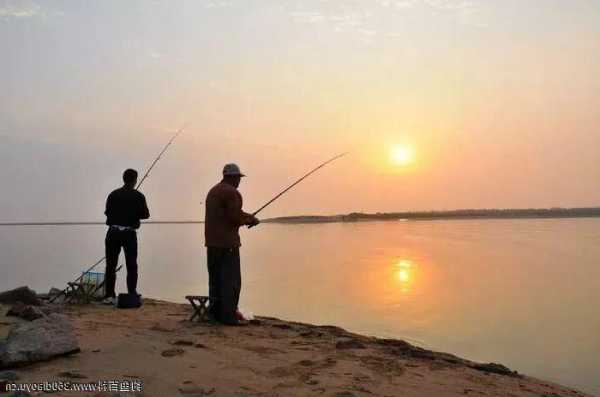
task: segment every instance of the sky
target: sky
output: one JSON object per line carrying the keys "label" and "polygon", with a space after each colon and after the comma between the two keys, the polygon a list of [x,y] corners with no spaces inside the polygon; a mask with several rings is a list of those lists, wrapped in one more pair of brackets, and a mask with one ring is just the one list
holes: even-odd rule
{"label": "sky", "polygon": [[223,164],[236,161],[247,175],[239,189],[250,212],[311,168],[342,151],[351,153],[317,173],[267,209],[262,216],[472,208],[576,207],[600,204],[600,0],[335,0],[54,1],[0,1],[0,178],[3,188],[0,197],[0,221],[102,220],[106,195],[120,184],[121,171],[129,167],[143,171],[178,128],[189,125],[156,167],[143,187],[154,219],[203,219],[205,194],[219,179]]}

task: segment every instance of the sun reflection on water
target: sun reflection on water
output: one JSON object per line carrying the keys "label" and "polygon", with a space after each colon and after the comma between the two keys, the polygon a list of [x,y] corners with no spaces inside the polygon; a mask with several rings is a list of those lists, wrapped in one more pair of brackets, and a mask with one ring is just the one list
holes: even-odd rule
{"label": "sun reflection on water", "polygon": [[394,268],[393,272],[396,280],[400,285],[400,290],[406,293],[411,291],[413,287],[415,279],[415,263],[408,259],[399,259],[394,264]]}

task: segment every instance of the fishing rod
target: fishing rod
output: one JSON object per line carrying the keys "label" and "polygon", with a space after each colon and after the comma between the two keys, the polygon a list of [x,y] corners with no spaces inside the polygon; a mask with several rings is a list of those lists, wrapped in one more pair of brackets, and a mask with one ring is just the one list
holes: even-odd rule
{"label": "fishing rod", "polygon": [[188,124],[186,124],[180,128],[164,147],[158,155],[151,164],[140,181],[135,189],[138,190],[147,178],[154,167],[161,158],[164,153],[165,153],[175,140],[188,126]]}
{"label": "fishing rod", "polygon": [[[163,148],[158,155],[153,161],[147,170],[144,175],[135,188],[135,190],[139,190],[142,185],[149,175],[151,171],[161,158],[162,156],[172,144],[179,135],[186,129],[188,125],[186,124],[180,128],[168,142]],[[100,259],[73,281],[74,284],[83,278],[83,277],[106,259],[106,255]],[[61,296],[66,293],[66,292],[69,287],[67,287],[58,294],[53,297],[49,300],[50,303],[57,299],[60,295]]]}
{"label": "fishing rod", "polygon": [[[330,163],[348,154],[348,152],[345,152],[337,155],[321,164],[297,180],[270,200],[253,213],[251,215],[255,216],[291,189],[309,176]],[[249,226],[250,228],[254,226]]]}

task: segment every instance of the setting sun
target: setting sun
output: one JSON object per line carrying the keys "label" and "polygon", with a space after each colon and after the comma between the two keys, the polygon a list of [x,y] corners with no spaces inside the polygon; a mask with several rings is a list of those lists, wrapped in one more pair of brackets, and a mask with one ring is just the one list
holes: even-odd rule
{"label": "setting sun", "polygon": [[390,150],[390,160],[393,164],[403,166],[412,163],[414,159],[414,155],[412,150],[410,147],[403,145],[394,145]]}

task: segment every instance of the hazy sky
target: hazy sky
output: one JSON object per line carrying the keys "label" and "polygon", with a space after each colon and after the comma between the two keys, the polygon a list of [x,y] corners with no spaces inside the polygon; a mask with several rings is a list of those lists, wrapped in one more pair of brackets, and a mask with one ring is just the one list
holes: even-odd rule
{"label": "hazy sky", "polygon": [[[3,188],[0,197],[0,220],[101,220],[106,193],[119,185],[123,168],[144,169],[179,126],[191,123],[144,186],[154,219],[202,218],[204,194],[218,180],[223,163],[236,161],[248,175],[240,188],[250,211],[310,168],[339,152],[349,150],[352,154],[323,170],[264,212],[264,216],[316,213],[500,207],[600,206],[600,1],[594,0],[338,0],[50,1],[0,1],[0,178]],[[390,149],[399,147],[412,152],[412,163],[401,166],[390,161]]]}

